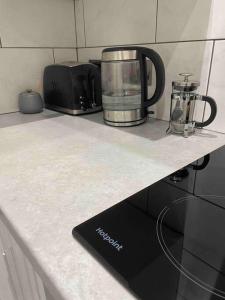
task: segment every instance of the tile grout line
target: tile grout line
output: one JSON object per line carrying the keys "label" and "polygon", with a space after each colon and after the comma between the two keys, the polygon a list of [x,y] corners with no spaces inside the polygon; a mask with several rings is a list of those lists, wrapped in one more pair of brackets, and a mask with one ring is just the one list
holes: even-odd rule
{"label": "tile grout line", "polygon": [[52,48],[57,49],[76,49],[76,47],[70,47],[72,46],[67,47],[59,46],[48,46],[44,47],[40,46],[41,47],[35,46],[26,47],[20,46],[2,46],[3,49],[54,49]]}
{"label": "tile grout line", "polygon": [[78,63],[79,61],[79,52],[77,47],[76,49],[77,61]]}
{"label": "tile grout line", "polygon": [[222,39],[206,39],[192,40],[188,40],[172,41],[154,42],[147,42],[135,43],[119,44],[107,45],[89,46],[82,47],[77,47],[78,49],[93,48],[111,47],[117,47],[129,45],[154,45],[169,44],[173,44],[178,43],[176,44],[183,43],[205,42],[212,41],[225,41],[225,38],[220,38]]}
{"label": "tile grout line", "polygon": [[159,4],[159,0],[156,0],[156,18],[155,22],[156,20],[155,27],[155,43],[157,43],[157,37],[158,23],[158,14]]}
{"label": "tile grout line", "polygon": [[215,39],[213,42],[212,51],[210,63],[209,74],[207,84],[206,95],[208,95],[209,86],[211,77],[212,66],[214,57],[215,45]]}
{"label": "tile grout line", "polygon": [[120,46],[133,45],[159,45],[163,44],[186,43],[203,42],[214,41],[212,42],[221,41],[225,41],[225,38],[221,39],[212,39],[198,40],[174,41],[156,42],[150,42],[132,43],[126,44],[108,45],[88,46],[83,47],[59,46],[26,46],[2,46],[2,42],[0,45],[1,48],[4,49],[54,49],[78,49],[93,48],[112,47]]}
{"label": "tile grout line", "polygon": [[78,48],[77,33],[77,28],[76,13],[76,6],[75,1],[77,0],[74,0],[73,4],[74,2],[74,20],[75,30],[75,34],[76,48],[76,56],[78,62],[78,50],[77,46]]}
{"label": "tile grout line", "polygon": [[[208,77],[206,91],[206,95],[208,96],[209,87],[211,76],[212,67],[214,55],[215,45],[215,39],[213,42],[211,57],[210,62],[210,64]],[[204,105],[203,113],[202,122],[204,121],[206,109],[206,102]]]}
{"label": "tile grout line", "polygon": [[55,53],[54,48],[52,48],[52,52],[53,56],[54,64],[56,63],[55,57]]}
{"label": "tile grout line", "polygon": [[82,2],[83,16],[83,20],[84,26],[83,30],[84,30],[85,46],[86,47],[87,46],[86,37],[86,28],[85,17],[84,6],[84,2],[85,1],[81,0]]}

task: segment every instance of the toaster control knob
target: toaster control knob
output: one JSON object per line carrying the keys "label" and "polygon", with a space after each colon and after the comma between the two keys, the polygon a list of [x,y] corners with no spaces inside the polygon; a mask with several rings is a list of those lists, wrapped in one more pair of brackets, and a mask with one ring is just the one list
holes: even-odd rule
{"label": "toaster control knob", "polygon": [[88,110],[87,109],[86,103],[84,102],[85,98],[86,97],[80,96],[80,101],[81,109],[84,111]]}
{"label": "toaster control knob", "polygon": [[81,109],[84,111],[88,110],[87,109],[83,104],[82,102],[81,105]]}
{"label": "toaster control knob", "polygon": [[80,102],[81,106],[81,108],[84,112],[85,110],[86,112],[87,108],[86,104],[82,101]]}

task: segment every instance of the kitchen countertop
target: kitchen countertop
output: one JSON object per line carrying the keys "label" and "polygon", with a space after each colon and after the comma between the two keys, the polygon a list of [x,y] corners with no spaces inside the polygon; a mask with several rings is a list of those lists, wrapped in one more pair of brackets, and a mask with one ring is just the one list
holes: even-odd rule
{"label": "kitchen countertop", "polygon": [[131,128],[116,128],[105,126],[102,122],[102,113],[79,117],[60,115],[45,119],[23,124],[5,127],[0,125],[0,147],[1,166],[0,171],[0,212],[2,218],[56,300],[96,300],[135,299],[132,295],[109,273],[74,239],[71,234],[73,227],[108,208],[184,166],[225,144],[225,135],[205,130],[198,130],[196,134],[186,139],[180,136],[166,135],[167,122],[152,119],[140,126]]}

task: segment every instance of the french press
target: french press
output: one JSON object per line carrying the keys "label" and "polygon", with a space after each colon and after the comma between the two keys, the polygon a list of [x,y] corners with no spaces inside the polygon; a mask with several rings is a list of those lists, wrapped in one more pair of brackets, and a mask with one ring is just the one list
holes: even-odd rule
{"label": "french press", "polygon": [[[217,112],[217,106],[215,100],[209,96],[205,96],[199,95],[196,91],[200,84],[200,82],[196,81],[189,81],[189,77],[193,74],[185,73],[178,74],[184,77],[184,79],[180,81],[173,81],[172,85],[172,89],[170,115],[170,124],[169,131],[177,134],[181,134],[185,137],[187,137],[195,132],[195,128],[201,128],[207,126],[212,123],[216,116]],[[196,122],[194,119],[194,114],[197,100],[204,101],[210,105],[211,111],[209,118],[203,122]]]}

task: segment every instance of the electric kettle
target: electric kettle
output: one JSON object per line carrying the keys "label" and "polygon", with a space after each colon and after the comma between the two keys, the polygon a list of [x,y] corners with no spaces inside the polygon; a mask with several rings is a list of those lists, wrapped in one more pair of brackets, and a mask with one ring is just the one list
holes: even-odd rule
{"label": "electric kettle", "polygon": [[[184,79],[179,81],[173,81],[172,85],[173,89],[171,97],[170,121],[170,125],[169,129],[174,133],[181,134],[185,137],[187,137],[195,132],[195,128],[197,127],[201,128],[207,126],[213,122],[217,114],[217,107],[216,103],[214,99],[208,96],[199,95],[196,90],[200,86],[200,82],[196,81],[189,81],[189,77],[193,75],[189,73],[182,73],[178,75],[185,77]],[[202,122],[197,122],[194,120],[196,104],[197,99],[198,100],[206,102],[210,105],[211,112],[209,117],[206,121]]]}
{"label": "electric kettle", "polygon": [[[103,50],[102,55],[101,71],[102,91],[102,99],[105,123],[112,126],[131,126],[138,125],[145,122],[148,112],[147,108],[153,105],[159,100],[163,93],[165,85],[165,71],[163,62],[160,56],[152,49],[141,47],[117,47],[115,48],[107,48]],[[156,77],[156,87],[152,97],[148,98],[148,85],[151,67],[151,62],[154,66]]]}

